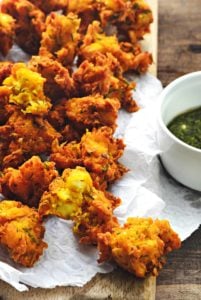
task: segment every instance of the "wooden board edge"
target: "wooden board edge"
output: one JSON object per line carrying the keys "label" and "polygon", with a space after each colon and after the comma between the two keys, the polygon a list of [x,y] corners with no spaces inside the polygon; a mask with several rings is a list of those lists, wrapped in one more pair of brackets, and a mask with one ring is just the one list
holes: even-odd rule
{"label": "wooden board edge", "polygon": [[0,280],[0,285],[1,295],[2,299],[9,299],[22,300],[24,296],[26,300],[44,300],[42,299],[52,300],[59,299],[64,300],[102,300],[106,299],[119,300],[129,300],[133,299],[138,300],[155,300],[156,288],[156,283],[155,285],[156,278],[152,276],[148,277],[144,279],[140,279],[135,277],[131,274],[118,268],[113,272],[105,274],[98,274],[91,280],[87,284],[82,287],[59,287],[52,289],[30,288],[29,292],[19,292],[15,289],[6,283]]}
{"label": "wooden board edge", "polygon": [[152,10],[153,14],[154,21],[151,25],[151,33],[145,37],[145,41],[150,45],[151,45],[149,49],[151,52],[153,56],[153,64],[150,66],[149,71],[152,75],[157,76],[157,64],[158,54],[157,56],[158,50],[158,0],[148,0],[148,2]]}

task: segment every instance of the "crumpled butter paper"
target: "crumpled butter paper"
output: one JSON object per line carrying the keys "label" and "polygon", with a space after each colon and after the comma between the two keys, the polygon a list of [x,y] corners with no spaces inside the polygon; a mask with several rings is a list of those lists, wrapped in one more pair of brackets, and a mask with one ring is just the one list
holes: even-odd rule
{"label": "crumpled butter paper", "polygon": [[[168,176],[162,167],[158,158],[161,151],[159,146],[158,137],[157,111],[159,104],[158,96],[162,90],[161,82],[151,75],[147,74],[138,78],[131,78],[138,81],[137,88],[133,95],[142,109],[132,115],[124,111],[119,111],[118,126],[114,136],[124,139],[126,146],[121,162],[129,168],[129,172],[111,188],[111,191],[122,199],[122,205],[114,211],[122,225],[129,216],[140,216],[164,218],[170,220],[172,226],[179,234],[182,240],[188,237],[200,225],[201,203],[201,194],[190,190],[181,186]],[[49,288],[68,285],[75,286],[81,286],[88,282],[97,272],[102,273],[111,272],[114,266],[110,264],[105,264],[99,265],[97,262],[98,254],[95,247],[79,245],[77,237],[72,234],[72,222],[53,217],[46,221],[45,228],[46,226],[45,240],[49,245],[47,250],[34,267],[30,269],[20,267],[12,262],[3,250],[0,251],[0,278],[13,286],[20,291],[28,290],[27,286]],[[15,45],[8,56],[19,60],[19,48]],[[22,53],[21,60],[23,61],[27,59],[26,55]]]}

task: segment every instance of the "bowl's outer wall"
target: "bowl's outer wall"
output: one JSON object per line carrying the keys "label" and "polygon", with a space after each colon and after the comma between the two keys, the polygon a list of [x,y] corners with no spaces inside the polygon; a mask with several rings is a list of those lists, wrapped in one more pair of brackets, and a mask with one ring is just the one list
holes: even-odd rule
{"label": "bowl's outer wall", "polygon": [[[161,95],[161,104],[159,122],[161,128],[164,136],[160,143],[170,140],[170,147],[165,146],[168,148],[160,155],[163,164],[172,177],[181,183],[193,189],[201,191],[201,151],[182,142],[173,135],[167,128],[167,126],[174,117],[184,112],[201,106],[201,72],[196,72],[184,76],[171,83],[170,85],[166,87]],[[162,144],[162,148],[164,148]]]}

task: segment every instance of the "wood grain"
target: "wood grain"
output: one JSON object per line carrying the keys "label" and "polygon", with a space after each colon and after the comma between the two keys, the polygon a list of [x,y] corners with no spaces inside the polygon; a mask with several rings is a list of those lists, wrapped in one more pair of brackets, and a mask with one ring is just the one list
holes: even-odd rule
{"label": "wood grain", "polygon": [[172,300],[170,299],[179,300],[201,300],[200,289],[200,285],[190,284],[186,285],[184,284],[176,285],[177,284],[170,286],[169,285],[159,286],[157,295],[156,300],[165,300],[167,299]]}
{"label": "wood grain", "polygon": [[192,236],[182,243],[182,248],[170,254],[167,264],[161,272],[159,276],[157,281],[158,285],[185,284],[201,284],[201,228],[193,233]]}
{"label": "wood grain", "polygon": [[100,300],[104,299],[113,300],[155,300],[155,278],[153,277],[148,278],[145,280],[134,279],[132,275],[119,269],[118,269],[110,274],[102,275],[98,275],[82,288],[64,287],[59,287],[55,289],[50,290],[44,289],[35,289],[31,288],[29,292],[25,292],[21,293],[17,291],[4,282],[0,282],[0,300],[19,300],[23,299],[30,300],[45,300],[43,299],[52,300]]}
{"label": "wood grain", "polygon": [[[31,288],[29,292],[20,293],[6,283],[0,280],[0,300],[20,300],[24,298],[27,300],[41,300],[45,299],[50,300],[82,300],[96,299],[129,300],[155,300],[156,284],[156,278],[151,276],[144,280],[139,280],[129,273],[119,269],[116,269],[113,273],[101,275],[101,274],[96,275],[91,281],[82,288],[68,287],[59,287],[51,290],[43,289],[35,289]],[[151,35],[147,35],[144,44],[150,46],[149,49],[153,54],[154,62],[149,71],[155,76],[157,72],[157,24],[158,4],[157,0],[148,0],[152,8],[155,21],[151,29]]]}
{"label": "wood grain", "polygon": [[[156,296],[156,300],[180,300],[186,299],[191,300],[201,300],[201,227],[197,231],[192,234],[192,236],[182,243],[181,249],[170,254],[167,263],[161,272],[157,280]],[[184,299],[182,297],[185,295]]]}
{"label": "wood grain", "polygon": [[176,78],[187,73],[199,70],[201,70],[201,18],[200,16],[201,0],[193,0],[189,1],[181,0],[168,1],[164,0],[159,0],[159,41],[158,64],[158,76],[161,80],[164,86],[166,85]]}
{"label": "wood grain", "polygon": [[150,4],[150,6],[152,9],[154,19],[154,23],[151,24],[151,34],[146,35],[145,38],[145,43],[147,43],[148,44],[150,48],[149,49],[153,56],[153,64],[150,66],[149,71],[151,74],[157,76],[157,71],[158,53],[158,0],[150,0],[146,1]]}

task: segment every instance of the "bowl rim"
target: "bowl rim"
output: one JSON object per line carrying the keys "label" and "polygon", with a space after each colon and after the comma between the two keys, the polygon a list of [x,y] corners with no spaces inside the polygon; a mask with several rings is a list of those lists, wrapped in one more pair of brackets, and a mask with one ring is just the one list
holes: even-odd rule
{"label": "bowl rim", "polygon": [[201,149],[194,147],[184,142],[178,138],[170,131],[165,123],[164,123],[161,112],[162,112],[162,107],[164,100],[168,93],[170,93],[173,88],[183,82],[189,79],[195,78],[199,76],[201,77],[201,71],[195,71],[197,72],[192,72],[184,75],[174,80],[164,88],[159,97],[159,101],[158,120],[160,125],[167,135],[178,144],[187,149],[196,153],[197,153],[201,154]]}

